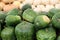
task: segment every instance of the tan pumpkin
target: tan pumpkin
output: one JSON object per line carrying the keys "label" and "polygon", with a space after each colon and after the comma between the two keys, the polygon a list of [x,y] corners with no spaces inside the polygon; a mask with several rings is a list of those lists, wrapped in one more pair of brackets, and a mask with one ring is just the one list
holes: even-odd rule
{"label": "tan pumpkin", "polygon": [[2,2],[6,3],[10,3],[14,1],[15,0],[2,0]]}
{"label": "tan pumpkin", "polygon": [[5,5],[3,2],[0,2],[0,10],[2,10]]}
{"label": "tan pumpkin", "polygon": [[11,4],[10,5],[6,5],[4,6],[3,11],[7,11],[6,12],[13,9],[13,8],[17,8],[15,5]]}

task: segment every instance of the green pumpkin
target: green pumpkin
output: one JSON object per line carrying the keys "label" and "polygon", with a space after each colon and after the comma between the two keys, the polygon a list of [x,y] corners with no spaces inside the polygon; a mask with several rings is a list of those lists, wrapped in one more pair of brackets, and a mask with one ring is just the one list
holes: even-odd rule
{"label": "green pumpkin", "polygon": [[24,11],[22,16],[24,20],[28,21],[29,22],[34,22],[36,16],[37,16],[36,12],[35,12],[31,9],[30,8]]}
{"label": "green pumpkin", "polygon": [[8,15],[5,19],[6,25],[10,26],[14,26],[21,22],[21,17],[16,15]]}
{"label": "green pumpkin", "polygon": [[55,28],[59,28],[60,30],[60,13],[56,14],[52,17],[52,24],[53,24]]}
{"label": "green pumpkin", "polygon": [[6,27],[2,30],[1,35],[2,40],[15,40],[14,35],[14,28],[10,27]]}
{"label": "green pumpkin", "polygon": [[15,8],[11,10],[6,14],[9,15],[20,15],[19,11],[20,13],[20,10]]}
{"label": "green pumpkin", "polygon": [[30,23],[24,21],[22,22],[16,26],[15,31],[15,35],[16,33],[17,40],[33,40],[34,30],[34,25]]}
{"label": "green pumpkin", "polygon": [[31,5],[30,4],[26,4],[22,7],[22,11],[24,11],[29,8],[31,8]]}
{"label": "green pumpkin", "polygon": [[44,28],[50,23],[50,19],[45,15],[40,15],[36,17],[34,23],[35,24],[37,28]]}
{"label": "green pumpkin", "polygon": [[0,23],[4,23],[4,21],[7,15],[5,12],[1,11],[0,12]]}
{"label": "green pumpkin", "polygon": [[56,36],[56,33],[54,29],[52,28],[47,28],[39,30],[36,34],[37,40],[55,40]]}
{"label": "green pumpkin", "polygon": [[54,8],[50,10],[47,15],[51,18],[56,14],[60,12],[60,9],[59,9]]}

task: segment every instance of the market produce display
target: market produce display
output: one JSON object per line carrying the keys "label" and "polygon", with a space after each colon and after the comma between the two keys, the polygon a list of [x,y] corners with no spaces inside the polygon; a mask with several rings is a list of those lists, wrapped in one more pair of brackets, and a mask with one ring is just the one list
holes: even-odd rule
{"label": "market produce display", "polygon": [[60,0],[0,0],[0,40],[60,40]]}

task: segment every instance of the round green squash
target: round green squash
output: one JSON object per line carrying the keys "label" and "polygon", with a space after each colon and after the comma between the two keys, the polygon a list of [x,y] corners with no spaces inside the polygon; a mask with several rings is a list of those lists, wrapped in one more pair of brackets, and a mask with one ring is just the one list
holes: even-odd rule
{"label": "round green squash", "polygon": [[22,22],[16,26],[15,31],[15,35],[16,33],[17,40],[33,40],[34,30],[34,25],[30,23],[24,21]]}
{"label": "round green squash", "polygon": [[54,29],[52,28],[47,28],[39,30],[36,34],[37,40],[55,40],[56,36],[56,33]]}
{"label": "round green squash", "polygon": [[3,23],[7,15],[5,12],[1,11],[0,12],[0,23]]}
{"label": "round green squash", "polygon": [[34,23],[36,26],[36,27],[40,28],[44,28],[45,27],[50,23],[50,19],[45,15],[41,15],[37,16],[34,22]]}
{"label": "round green squash", "polygon": [[20,13],[20,10],[16,8],[15,8],[11,10],[6,14],[9,15],[20,15],[19,11]]}
{"label": "round green squash", "polygon": [[60,9],[52,8],[48,13],[47,15],[51,18],[55,15],[55,14],[60,12]]}
{"label": "round green squash", "polygon": [[14,28],[10,27],[6,27],[2,30],[1,35],[2,40],[15,40],[14,35]]}
{"label": "round green squash", "polygon": [[55,28],[59,28],[60,30],[60,13],[56,14],[52,17],[52,24],[53,24]]}
{"label": "round green squash", "polygon": [[30,4],[26,4],[22,7],[22,11],[24,11],[29,8],[31,8],[31,5]]}
{"label": "round green squash", "polygon": [[29,22],[33,22],[36,16],[37,16],[36,12],[35,12],[31,9],[30,8],[24,11],[22,16],[24,17],[22,18]]}
{"label": "round green squash", "polygon": [[21,17],[16,15],[8,15],[5,20],[6,24],[6,25],[11,26],[13,26],[21,22]]}

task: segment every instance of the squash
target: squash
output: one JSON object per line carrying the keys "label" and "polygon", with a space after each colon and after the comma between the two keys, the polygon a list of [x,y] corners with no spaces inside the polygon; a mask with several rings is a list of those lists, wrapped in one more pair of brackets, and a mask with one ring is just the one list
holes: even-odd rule
{"label": "squash", "polygon": [[17,40],[33,40],[34,30],[34,25],[28,22],[24,21],[20,23],[15,27],[15,32]]}

